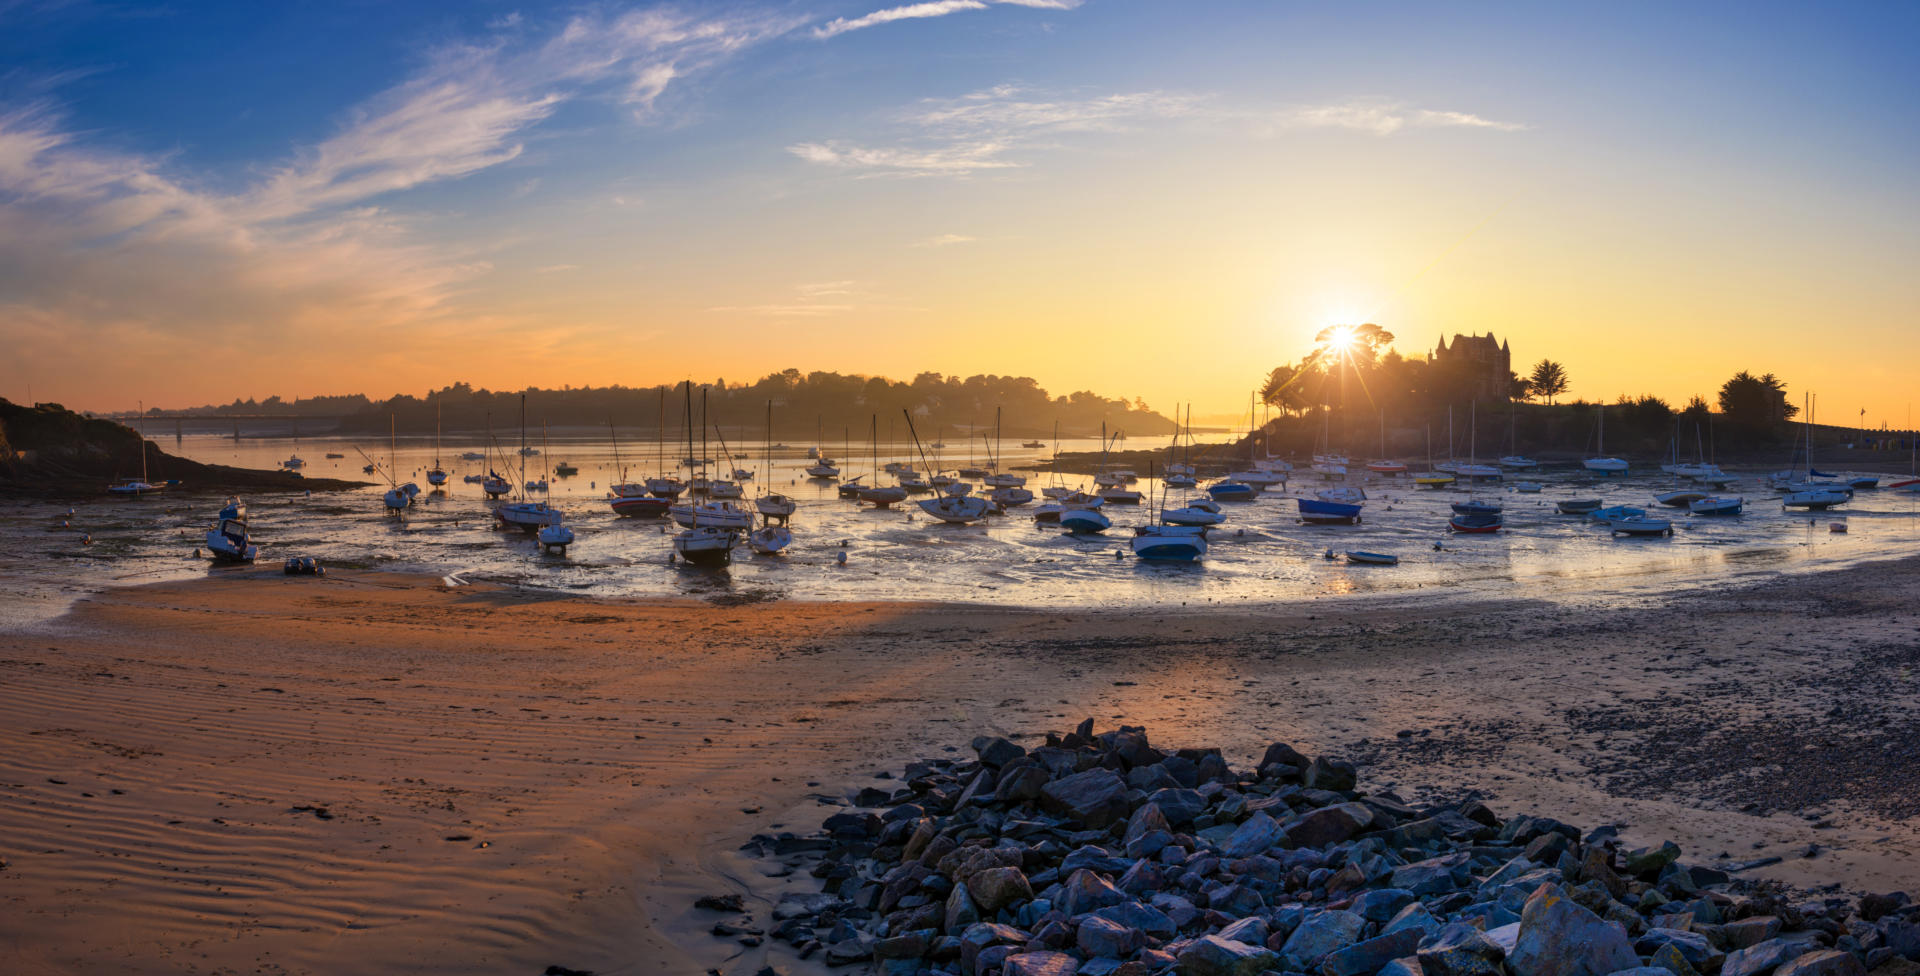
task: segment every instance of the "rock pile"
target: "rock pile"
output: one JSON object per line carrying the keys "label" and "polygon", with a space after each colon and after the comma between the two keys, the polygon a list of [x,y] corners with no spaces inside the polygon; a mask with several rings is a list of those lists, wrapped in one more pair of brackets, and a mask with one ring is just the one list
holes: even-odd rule
{"label": "rock pile", "polygon": [[[911,764],[898,791],[862,790],[860,810],[834,814],[818,836],[758,835],[747,849],[809,868],[825,890],[781,899],[766,934],[833,965],[866,964],[874,974],[993,976],[1254,976],[1267,972],[1343,976],[1920,976],[1920,907],[1901,894],[1803,902],[1680,860],[1677,846],[1625,850],[1608,827],[1586,834],[1562,822],[1525,815],[1504,819],[1478,801],[1415,809],[1390,794],[1362,791],[1352,764],[1273,744],[1253,772],[1232,769],[1217,749],[1162,750],[1133,726],[1095,735],[1090,720],[1030,751],[1004,738],[978,738],[973,761],[942,759]],[[748,919],[720,922],[716,934],[758,940],[764,932]]]}

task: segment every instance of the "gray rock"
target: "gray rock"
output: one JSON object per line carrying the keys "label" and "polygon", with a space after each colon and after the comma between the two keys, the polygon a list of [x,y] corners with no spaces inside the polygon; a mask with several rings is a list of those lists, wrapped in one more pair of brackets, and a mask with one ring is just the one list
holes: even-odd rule
{"label": "gray rock", "polygon": [[962,972],[970,975],[977,972],[977,963],[982,952],[996,946],[1022,945],[1029,939],[1029,933],[1010,926],[982,922],[968,927],[960,936]]}
{"label": "gray rock", "polygon": [[1295,843],[1303,846],[1320,847],[1345,841],[1370,826],[1374,820],[1371,810],[1363,804],[1349,802],[1312,810],[1288,821],[1284,826],[1285,834]]}
{"label": "gray rock", "polygon": [[980,921],[979,911],[964,884],[954,885],[945,905],[944,920],[944,932],[957,933],[964,931],[966,927]]}
{"label": "gray rock", "polygon": [[1866,970],[1862,963],[1851,953],[1830,949],[1821,949],[1806,953],[1778,967],[1774,972],[1776,976],[1866,976]]}
{"label": "gray rock", "polygon": [[1382,927],[1382,934],[1407,929],[1417,930],[1425,934],[1432,934],[1442,928],[1442,923],[1421,903],[1416,902],[1407,905]]}
{"label": "gray rock", "polygon": [[1454,922],[1427,936],[1417,949],[1417,956],[1425,976],[1496,976],[1504,972],[1502,964],[1505,954],[1502,946],[1482,931],[1465,922]]}
{"label": "gray rock", "polygon": [[1099,909],[1093,915],[1142,932],[1156,939],[1171,939],[1179,929],[1169,916],[1156,908],[1134,901],[1128,901],[1119,904]]}
{"label": "gray rock", "polygon": [[992,913],[1017,902],[1029,900],[1034,896],[1028,879],[1020,869],[1012,867],[999,867],[983,870],[973,875],[966,883],[967,892],[983,912]]}
{"label": "gray rock", "polygon": [[1609,976],[1673,976],[1668,970],[1657,966],[1638,966],[1617,971]]}
{"label": "gray rock", "polygon": [[1559,885],[1542,885],[1525,903],[1515,947],[1506,961],[1517,976],[1604,976],[1617,970],[1636,967],[1641,962],[1628,941],[1624,927],[1604,919],[1571,900]]}
{"label": "gray rock", "polygon": [[1207,811],[1207,801],[1197,790],[1186,788],[1159,789],[1148,796],[1148,801],[1159,808],[1169,823],[1176,827],[1192,823],[1195,818]]}
{"label": "gray rock", "polygon": [[1278,958],[1272,951],[1262,947],[1226,940],[1214,935],[1207,935],[1193,941],[1180,950],[1177,956],[1177,972],[1183,976],[1254,976],[1274,966]]}
{"label": "gray rock", "polygon": [[1226,940],[1244,943],[1250,945],[1265,945],[1272,933],[1267,920],[1257,915],[1237,920],[1220,929],[1217,935]]}
{"label": "gray rock", "polygon": [[1092,912],[1099,909],[1122,904],[1132,900],[1104,878],[1090,870],[1082,869],[1073,872],[1061,886],[1061,892],[1053,897],[1063,911],[1070,917]]}
{"label": "gray rock", "polygon": [[1673,946],[1687,965],[1697,970],[1716,968],[1725,954],[1712,945],[1705,936],[1697,933],[1670,928],[1655,927],[1649,929],[1634,942],[1634,951],[1646,955],[1652,955],[1668,944]]}
{"label": "gray rock", "polygon": [[1372,922],[1387,923],[1415,901],[1416,897],[1413,892],[1400,888],[1385,888],[1361,893],[1354,900],[1350,909]]}
{"label": "gray rock", "polygon": [[1079,960],[1073,956],[1062,952],[1036,951],[1008,955],[1002,970],[1005,976],[1073,976],[1079,964]]}
{"label": "gray rock", "polygon": [[1105,827],[1127,815],[1126,784],[1111,770],[1097,768],[1067,776],[1047,784],[1042,791],[1042,805],[1051,812],[1074,819],[1091,828]]}
{"label": "gray rock", "polygon": [[1307,787],[1335,791],[1349,791],[1355,789],[1357,782],[1357,768],[1352,764],[1330,759],[1323,756],[1313,760],[1304,771],[1303,782]]}
{"label": "gray rock", "polygon": [[1404,929],[1396,932],[1381,935],[1332,952],[1324,960],[1320,971],[1326,976],[1373,976],[1393,960],[1414,953],[1423,938],[1423,933],[1414,929]]}
{"label": "gray rock", "polygon": [[835,895],[823,893],[804,894],[798,893],[790,893],[782,896],[773,909],[772,915],[775,920],[782,920],[817,915],[830,910],[837,910],[847,907],[847,902]]}
{"label": "gray rock", "polygon": [[1278,823],[1262,810],[1254,814],[1238,826],[1221,848],[1222,854],[1228,857],[1242,858],[1265,852],[1276,845],[1285,841],[1287,836]]}
{"label": "gray rock", "polygon": [[1776,937],[1780,934],[1782,926],[1780,919],[1770,915],[1759,915],[1728,922],[1720,926],[1720,932],[1724,945],[1730,950],[1744,949]]}
{"label": "gray rock", "polygon": [[1773,938],[1728,954],[1722,965],[1720,976],[1761,976],[1774,970],[1781,965],[1808,953],[1811,947],[1807,941],[1797,938]]}
{"label": "gray rock", "polygon": [[973,740],[972,746],[983,763],[992,766],[1004,766],[1014,760],[1026,755],[1026,750],[1002,737],[991,737],[983,736]]}
{"label": "gray rock", "polygon": [[994,800],[1002,805],[1039,800],[1050,778],[1044,767],[1023,764],[1004,770],[994,790]]}
{"label": "gray rock", "polygon": [[1130,844],[1136,840],[1152,832],[1166,832],[1170,834],[1172,827],[1158,806],[1151,802],[1147,802],[1138,807],[1129,818],[1123,842]]}
{"label": "gray rock", "polygon": [[1144,940],[1141,932],[1097,915],[1090,915],[1082,920],[1076,931],[1076,946],[1089,957],[1105,957],[1125,958],[1142,946]]}
{"label": "gray rock", "polygon": [[1348,911],[1326,910],[1314,913],[1305,918],[1284,943],[1280,951],[1286,963],[1293,969],[1306,970],[1318,965],[1326,956],[1357,941],[1367,924],[1361,916]]}

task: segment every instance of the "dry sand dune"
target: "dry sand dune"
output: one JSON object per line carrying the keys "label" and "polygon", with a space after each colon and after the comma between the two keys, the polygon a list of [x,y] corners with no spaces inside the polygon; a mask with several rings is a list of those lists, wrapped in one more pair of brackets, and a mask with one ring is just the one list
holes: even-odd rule
{"label": "dry sand dune", "polygon": [[1917,567],[1907,561],[1788,580],[1648,609],[1515,603],[1400,612],[1381,602],[1250,611],[1081,615],[970,606],[593,602],[376,574],[301,581],[252,572],[98,594],[48,630],[0,635],[0,963],[7,972],[537,972],[552,964],[616,973],[752,971],[762,956],[706,934],[693,898],[735,889],[763,899],[789,884],[733,850],[755,831],[812,828],[834,798],[915,757],[962,747],[978,732],[1032,733],[1078,721],[1143,723],[1165,740],[1218,743],[1246,758],[1274,739],[1369,760],[1363,780],[1411,794],[1481,790],[1502,813],[1533,811],[1588,825],[1625,822],[1629,839],[1675,838],[1696,858],[1785,858],[1755,872],[1807,885],[1895,888],[1915,873],[1920,757],[1914,756]]}

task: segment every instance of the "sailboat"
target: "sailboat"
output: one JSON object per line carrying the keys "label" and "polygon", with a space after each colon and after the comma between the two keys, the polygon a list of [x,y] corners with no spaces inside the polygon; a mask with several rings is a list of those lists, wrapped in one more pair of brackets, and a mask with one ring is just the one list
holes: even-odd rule
{"label": "sailboat", "polygon": [[[744,497],[744,489],[736,480],[722,479],[709,480],[707,492],[710,498],[723,499],[736,499]],[[734,470],[733,460],[723,432],[716,423],[713,430],[722,448],[722,456],[728,469]],[[703,398],[702,415],[706,416],[706,393],[703,389]]]}
{"label": "sailboat", "polygon": [[1190,562],[1199,560],[1206,554],[1208,546],[1205,526],[1168,525],[1162,522],[1136,528],[1134,538],[1130,540],[1130,547],[1137,558],[1149,560]]}
{"label": "sailboat", "polygon": [[[877,509],[885,509],[898,502],[904,501],[908,495],[906,489],[897,485],[889,486],[875,484],[856,488],[855,496],[858,500],[872,505]],[[882,469],[878,454],[877,413],[871,420],[872,473],[877,481],[879,473]]]}
{"label": "sailboat", "polygon": [[1477,400],[1470,404],[1470,461],[1464,465],[1456,465],[1453,472],[1456,476],[1469,478],[1469,482],[1486,478],[1497,479],[1501,478],[1501,469],[1490,465],[1480,465],[1477,461]]}
{"label": "sailboat", "polygon": [[1510,397],[1509,449],[1511,454],[1499,458],[1498,463],[1502,468],[1516,470],[1530,470],[1539,466],[1539,462],[1520,454],[1517,449],[1517,404]]}
{"label": "sailboat", "polygon": [[[481,481],[482,490],[490,501],[512,492],[512,485],[491,466],[492,457],[488,457],[489,469]],[[501,468],[506,466],[504,455],[491,431],[491,415],[489,410],[486,416],[486,425],[489,455],[498,454]]]}
{"label": "sailboat", "polygon": [[1910,478],[1890,483],[1888,489],[1910,492],[1920,492],[1920,437],[1915,437],[1912,427],[1911,408],[1909,406],[1909,427],[1908,438],[1910,445]]}
{"label": "sailboat", "polygon": [[[951,524],[967,524],[982,521],[993,511],[994,505],[984,498],[964,495],[943,494],[939,497],[918,501],[919,507],[929,515],[940,521]],[[920,452],[922,462],[926,464],[924,451],[920,446],[910,412],[903,410],[916,450]]]}
{"label": "sailboat", "polygon": [[520,408],[521,447],[518,479],[521,485],[517,492],[518,500],[500,505],[495,510],[496,519],[504,526],[532,532],[542,527],[560,522],[559,513],[544,502],[531,502],[527,500],[526,487],[525,458],[536,452],[525,444],[525,406],[526,396],[522,393]]}
{"label": "sailboat", "polygon": [[610,415],[607,422],[619,481],[611,485],[607,497],[608,503],[616,515],[634,517],[658,517],[667,513],[671,503],[667,497],[651,495],[646,483],[630,481],[618,448],[617,431]]}
{"label": "sailboat", "polygon": [[[755,506],[761,515],[769,519],[788,519],[797,509],[797,504],[792,498],[770,490],[756,498]],[[768,476],[765,483],[769,483],[773,480],[772,455],[772,437],[771,430],[773,403],[769,400],[767,406],[767,445],[764,458]]]}
{"label": "sailboat", "polygon": [[412,483],[399,484],[391,472],[396,466],[395,454],[396,450],[395,441],[396,436],[394,416],[390,414],[390,441],[389,472],[385,472],[391,488],[384,494],[383,501],[388,513],[398,513],[411,506],[413,500],[419,493],[418,486]]}
{"label": "sailboat", "polygon": [[164,490],[159,486],[148,482],[146,442],[143,429],[144,401],[139,401],[140,417],[136,419],[136,430],[141,466],[141,475],[139,479],[131,479],[109,486],[107,490],[112,494],[127,497],[135,497]]}
{"label": "sailboat", "polygon": [[1785,485],[1786,493],[1782,499],[1783,507],[1802,508],[1812,510],[1824,510],[1844,503],[1852,498],[1853,490],[1844,484],[1814,482],[1815,471],[1811,466],[1812,434],[1810,406],[1803,409],[1803,428],[1805,432],[1805,463],[1799,480]]}
{"label": "sailboat", "polygon": [[1392,476],[1405,474],[1408,470],[1407,465],[1403,462],[1387,458],[1384,420],[1384,410],[1380,410],[1379,414],[1380,432],[1380,448],[1378,459],[1368,462],[1365,466],[1368,471],[1381,475]]}
{"label": "sailboat", "polygon": [[999,467],[1002,459],[1001,444],[1002,433],[1001,408],[996,407],[995,436],[994,449],[990,459],[990,466],[994,472],[982,478],[985,486],[996,488],[1023,487],[1026,481],[1024,477],[1007,472],[1000,472]]}
{"label": "sailboat", "polygon": [[1605,477],[1617,474],[1625,474],[1630,466],[1626,460],[1606,455],[1604,451],[1604,432],[1605,404],[1598,404],[1598,455],[1582,462],[1585,469]]}
{"label": "sailboat", "polygon": [[303,468],[307,462],[298,456],[298,428],[297,411],[298,399],[296,395],[293,402],[293,408],[295,415],[291,422],[291,426],[293,446],[293,452],[288,459],[281,462],[280,466],[286,470],[298,473],[298,469]]}
{"label": "sailboat", "polygon": [[[567,549],[575,540],[575,535],[572,529],[564,523],[564,515],[557,509],[550,509],[552,521],[539,527],[536,532],[536,539],[542,551],[564,557]],[[547,440],[547,425],[543,421],[543,430],[541,456],[550,459]],[[545,472],[542,481],[547,480]]]}
{"label": "sailboat", "polygon": [[[1209,486],[1206,490],[1210,498],[1217,502],[1250,502],[1259,494],[1262,488],[1258,478],[1248,478],[1256,472],[1235,472]],[[1249,453],[1251,458],[1255,436],[1255,429],[1253,425],[1253,405],[1250,397]],[[1268,471],[1263,474],[1278,474],[1280,483],[1287,481],[1285,472]]]}
{"label": "sailboat", "polygon": [[1438,468],[1434,463],[1432,446],[1431,427],[1430,422],[1426,429],[1427,451],[1427,470],[1413,478],[1417,486],[1437,489],[1452,484],[1456,479],[1452,473]]}
{"label": "sailboat", "polygon": [[1208,526],[1218,524],[1226,519],[1219,503],[1209,498],[1189,498],[1180,508],[1165,508],[1164,494],[1167,490],[1177,487],[1192,489],[1197,483],[1189,474],[1183,481],[1175,481],[1176,476],[1171,474],[1162,479],[1163,505],[1159,520],[1164,524],[1187,526]]}
{"label": "sailboat", "polygon": [[441,466],[440,458],[441,444],[441,405],[436,399],[436,426],[435,453],[433,465],[426,474],[426,479],[432,487],[437,488],[446,485],[448,478],[448,474]]}

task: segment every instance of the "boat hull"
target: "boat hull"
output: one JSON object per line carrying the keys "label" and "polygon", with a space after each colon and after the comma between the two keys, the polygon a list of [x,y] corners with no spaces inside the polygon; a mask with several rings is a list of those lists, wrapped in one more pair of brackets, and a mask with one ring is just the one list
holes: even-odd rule
{"label": "boat hull", "polygon": [[647,496],[621,496],[609,499],[610,506],[615,514],[620,516],[656,518],[666,515],[672,504],[667,498]]}
{"label": "boat hull", "polygon": [[1310,524],[1329,525],[1354,525],[1361,521],[1362,505],[1301,498],[1296,500],[1300,519]]}
{"label": "boat hull", "polygon": [[1166,534],[1155,532],[1147,532],[1136,536],[1129,542],[1137,559],[1170,562],[1193,562],[1202,559],[1207,552],[1208,542],[1203,534]]}
{"label": "boat hull", "polygon": [[1059,517],[1059,523],[1063,529],[1071,533],[1082,534],[1100,533],[1111,527],[1111,520],[1097,510],[1087,509],[1063,510]]}
{"label": "boat hull", "polygon": [[1454,515],[1448,522],[1449,531],[1464,534],[1487,534],[1499,532],[1504,526],[1503,516],[1497,514]]}

